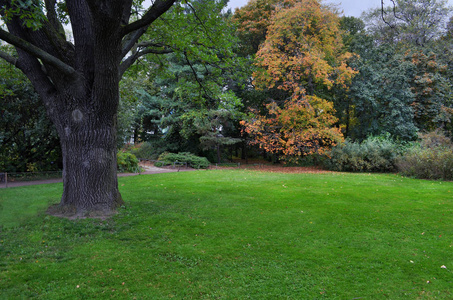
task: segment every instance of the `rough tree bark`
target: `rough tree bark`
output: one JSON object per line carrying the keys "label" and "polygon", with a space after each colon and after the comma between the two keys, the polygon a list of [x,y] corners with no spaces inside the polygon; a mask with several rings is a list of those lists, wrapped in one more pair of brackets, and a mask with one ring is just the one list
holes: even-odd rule
{"label": "rough tree bark", "polygon": [[[24,11],[17,12],[14,1],[0,0],[1,14],[7,22],[8,31],[0,29],[0,39],[14,46],[18,52],[16,57],[0,51],[0,57],[17,67],[29,78],[44,102],[48,115],[55,125],[59,135],[63,154],[63,178],[64,190],[58,211],[72,216],[99,215],[110,214],[123,203],[117,184],[116,145],[116,122],[119,99],[119,83],[121,75],[142,54],[163,51],[160,49],[144,48],[132,55],[128,54],[150,25],[174,4],[176,0],[157,0],[141,19],[130,22],[132,0],[66,0],[66,9],[70,18],[74,42],[66,40],[55,11],[56,0],[44,0],[46,17],[38,31],[25,26],[20,16]],[[38,14],[29,5],[28,10]],[[36,0],[32,3],[38,5],[40,1]]]}

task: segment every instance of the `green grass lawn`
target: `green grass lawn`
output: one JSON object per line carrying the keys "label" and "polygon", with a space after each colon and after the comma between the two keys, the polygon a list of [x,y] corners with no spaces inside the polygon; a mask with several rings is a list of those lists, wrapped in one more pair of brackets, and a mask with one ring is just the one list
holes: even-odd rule
{"label": "green grass lawn", "polygon": [[43,213],[49,204],[58,202],[63,185],[55,184],[5,189],[0,190],[0,223],[4,224],[0,232],[0,299],[112,299],[247,299],[449,299],[453,297],[453,183],[407,179],[395,175],[343,174],[286,174],[231,170],[227,171],[199,171],[125,177],[119,179],[120,188],[127,205],[118,215],[106,221],[92,220],[71,221],[48,216]]}

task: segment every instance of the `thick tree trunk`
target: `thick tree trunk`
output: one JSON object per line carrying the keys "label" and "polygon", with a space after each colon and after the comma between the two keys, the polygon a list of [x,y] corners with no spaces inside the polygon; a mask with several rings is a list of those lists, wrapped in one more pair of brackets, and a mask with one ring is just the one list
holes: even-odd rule
{"label": "thick tree trunk", "polygon": [[84,216],[109,215],[122,205],[123,201],[118,189],[117,176],[116,145],[117,127],[117,109],[119,101],[119,82],[117,70],[107,63],[102,61],[114,56],[109,53],[104,58],[100,58],[96,61],[106,66],[102,73],[95,78],[96,86],[90,89],[91,82],[75,82],[70,85],[61,100],[69,103],[58,108],[58,114],[53,118],[59,133],[63,157],[63,179],[64,189],[60,205],[60,209],[67,215]]}
{"label": "thick tree trunk", "polygon": [[[69,102],[62,112],[57,116],[63,156],[63,179],[64,189],[60,206],[69,214],[94,216],[99,215],[107,215],[113,212],[122,205],[123,201],[118,189],[116,152],[117,120],[117,111],[119,100],[119,79],[118,64],[121,45],[121,38],[116,38],[114,34],[107,34],[111,30],[100,30],[97,34],[97,40],[98,46],[93,55],[95,66],[83,68],[85,75],[82,80],[73,82],[62,99]],[[100,24],[97,28],[103,28]],[[84,62],[82,58],[82,66]]]}
{"label": "thick tree trunk", "polygon": [[117,183],[116,142],[116,128],[107,126],[103,128],[94,129],[82,127],[75,132],[68,132],[62,137],[61,142],[63,153],[63,175],[64,189],[60,205],[62,209],[69,214],[81,215],[88,214],[98,214],[102,215],[111,213],[124,203],[119,192]]}
{"label": "thick tree trunk", "polygon": [[74,84],[68,87],[64,96],[60,96],[60,103],[68,102],[64,105],[58,106],[54,112],[52,118],[59,134],[63,158],[63,182],[64,188],[62,198],[56,213],[62,213],[68,216],[86,216],[109,215],[124,203],[118,190],[117,177],[116,144],[116,109],[118,102],[118,94],[113,81],[113,87],[108,85],[103,88],[99,88],[93,91],[84,88],[85,84]]}
{"label": "thick tree trunk", "polygon": [[69,82],[58,102],[66,104],[56,107],[57,113],[53,118],[59,133],[63,157],[63,179],[64,189],[60,207],[66,215],[86,216],[109,215],[124,203],[118,190],[116,153],[117,141],[117,111],[119,100],[119,78],[117,64],[119,49],[118,40],[103,40],[99,38],[98,43],[104,42],[102,47],[94,54],[96,72],[85,71],[85,77],[81,80]]}

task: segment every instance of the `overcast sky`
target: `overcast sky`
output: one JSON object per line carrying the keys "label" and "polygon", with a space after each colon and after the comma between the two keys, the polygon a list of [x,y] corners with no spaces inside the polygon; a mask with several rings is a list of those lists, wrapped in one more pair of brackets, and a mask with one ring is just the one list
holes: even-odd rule
{"label": "overcast sky", "polygon": [[[373,8],[380,7],[381,3],[381,0],[324,0],[325,3],[339,4],[340,9],[344,10],[344,16],[349,16],[360,17],[361,13],[366,10]],[[232,9],[233,13],[235,8],[244,6],[249,0],[230,0],[228,7]],[[388,7],[391,2],[387,0],[384,2]],[[452,6],[453,0],[448,0],[449,4]]]}

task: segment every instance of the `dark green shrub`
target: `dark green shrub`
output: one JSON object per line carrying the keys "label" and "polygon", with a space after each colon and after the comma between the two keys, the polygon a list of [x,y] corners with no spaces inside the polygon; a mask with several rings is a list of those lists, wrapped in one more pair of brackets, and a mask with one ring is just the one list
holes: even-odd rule
{"label": "dark green shrub", "polygon": [[396,159],[400,153],[405,152],[405,147],[400,144],[395,142],[388,136],[369,137],[361,143],[347,140],[343,143],[331,149],[329,153],[330,159],[327,159],[324,163],[327,168],[331,170],[340,171],[365,172],[391,172],[396,171]]}
{"label": "dark green shrub", "polygon": [[439,132],[429,132],[431,133],[421,135],[421,140],[419,144],[414,146],[404,155],[403,155],[397,159],[397,165],[399,170],[402,175],[424,179],[434,179],[453,180],[453,146],[451,140],[443,134]]}
{"label": "dark green shrub", "polygon": [[158,153],[156,153],[156,149],[151,143],[147,142],[143,142],[143,143],[136,144],[130,149],[131,153],[135,155],[137,158],[146,159],[155,159],[158,157]]}
{"label": "dark green shrub", "polygon": [[[198,169],[202,168],[205,169],[209,167],[210,163],[205,157],[200,157],[188,152],[182,152],[177,154],[173,153],[165,152],[159,156],[158,161],[160,161],[162,165],[163,164],[172,164],[175,162],[186,162],[190,167]],[[154,165],[158,166],[160,165],[156,164]]]}
{"label": "dark green shrub", "polygon": [[139,166],[139,162],[135,155],[132,154],[132,153],[120,151],[117,154],[117,167],[119,172],[138,172],[140,167]]}

